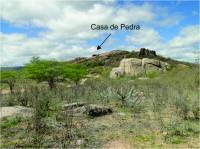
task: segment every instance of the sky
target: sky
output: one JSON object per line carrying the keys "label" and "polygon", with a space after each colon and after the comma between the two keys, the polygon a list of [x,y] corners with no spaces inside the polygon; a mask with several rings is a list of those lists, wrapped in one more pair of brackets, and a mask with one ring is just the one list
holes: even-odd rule
{"label": "sky", "polygon": [[[30,61],[33,56],[43,59],[50,59],[62,61],[80,57],[88,57],[94,54],[116,50],[139,51],[140,48],[147,48],[151,50],[155,50],[159,55],[182,61],[194,62],[195,56],[194,52],[199,50],[200,37],[199,14],[199,1],[182,1],[178,0],[170,1],[152,1],[148,0],[144,1],[139,0],[131,1],[103,0],[99,1],[89,0],[87,1],[71,0],[0,0],[0,16],[1,28],[0,35],[1,54],[0,66],[22,66]],[[91,30],[91,24],[105,25],[109,26],[113,24],[120,26],[120,24],[133,25],[140,25],[140,30],[97,30]],[[102,45],[102,49],[97,52],[96,47],[111,33],[112,34],[108,40]]]}

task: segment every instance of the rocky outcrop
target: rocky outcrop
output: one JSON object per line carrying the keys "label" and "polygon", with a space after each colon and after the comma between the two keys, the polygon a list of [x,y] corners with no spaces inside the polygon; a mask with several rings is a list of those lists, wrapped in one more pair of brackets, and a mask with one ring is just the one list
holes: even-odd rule
{"label": "rocky outcrop", "polygon": [[115,68],[114,67],[110,73],[110,76],[111,78],[115,78],[122,75],[118,72],[123,72],[123,74],[127,74],[132,76],[136,76],[143,75],[149,72],[155,71],[159,71],[163,72],[167,70],[169,66],[167,63],[154,59],[145,58],[141,59],[135,58],[130,58],[126,59],[122,59],[120,63],[119,67]]}
{"label": "rocky outcrop", "polygon": [[142,66],[145,72],[146,73],[154,71],[162,71],[161,64],[162,63],[158,60],[146,58],[143,58],[142,61]]}
{"label": "rocky outcrop", "polygon": [[12,107],[0,107],[1,114],[0,115],[0,119],[4,117],[16,115],[20,115],[25,117],[27,116],[31,116],[33,112],[33,109],[32,108],[28,108],[23,106],[16,106]]}
{"label": "rocky outcrop", "polygon": [[168,63],[160,61],[161,65],[161,67],[164,72],[170,69],[170,65]]}
{"label": "rocky outcrop", "polygon": [[112,113],[113,110],[110,107],[98,105],[92,104],[81,103],[76,102],[74,103],[65,104],[64,106],[64,109],[66,113],[66,114],[74,116],[78,116],[87,115],[94,117],[105,115]]}
{"label": "rocky outcrop", "polygon": [[122,59],[120,63],[119,68],[122,68],[124,70],[125,74],[134,75],[138,75],[143,73],[143,70],[141,66],[142,64],[141,59],[133,58],[129,58],[127,59]]}
{"label": "rocky outcrop", "polygon": [[155,51],[143,48],[141,48],[139,54],[140,57],[152,57],[156,56],[156,52]]}
{"label": "rocky outcrop", "polygon": [[124,75],[124,69],[120,67],[115,67],[117,68],[112,68],[112,70],[110,74],[110,78],[114,78],[119,77]]}

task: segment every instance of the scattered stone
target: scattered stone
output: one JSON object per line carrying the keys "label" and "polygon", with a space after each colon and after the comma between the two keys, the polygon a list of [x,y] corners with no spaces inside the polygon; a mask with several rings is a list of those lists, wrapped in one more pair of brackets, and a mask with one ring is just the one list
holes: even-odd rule
{"label": "scattered stone", "polygon": [[84,85],[83,84],[88,80],[87,78],[83,78],[82,80],[81,78],[80,84]]}
{"label": "scattered stone", "polygon": [[79,138],[76,142],[77,145],[79,146],[84,143],[84,140],[80,139]]}
{"label": "scattered stone", "polygon": [[120,113],[116,113],[121,116],[125,116],[126,114],[122,112],[118,112]]}
{"label": "scattered stone", "polygon": [[95,75],[94,78],[101,78],[101,76],[99,75]]}

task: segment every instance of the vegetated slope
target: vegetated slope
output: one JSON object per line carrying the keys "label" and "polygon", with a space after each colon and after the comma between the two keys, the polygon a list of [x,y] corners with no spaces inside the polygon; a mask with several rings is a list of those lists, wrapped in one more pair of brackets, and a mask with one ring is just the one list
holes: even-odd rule
{"label": "vegetated slope", "polygon": [[182,64],[190,66],[194,64],[191,63],[174,60],[170,58],[168,58],[158,55],[152,56],[154,55],[148,55],[142,56],[138,53],[140,52],[131,51],[131,52],[123,50],[113,50],[113,51],[100,54],[96,55],[92,55],[94,56],[88,58],[80,57],[70,61],[70,62],[74,63],[78,63],[83,64],[90,68],[91,68],[95,67],[100,66],[117,67],[122,59],[125,58],[151,58],[163,61],[168,63],[173,67],[177,65],[178,64]]}
{"label": "vegetated slope", "polygon": [[[133,51],[119,50],[114,50],[112,51],[99,54],[94,54],[90,57],[89,58],[83,57],[79,57],[72,60],[66,62],[73,63],[83,64],[89,68],[92,68],[102,66],[109,68],[114,67],[118,67],[120,62],[123,58],[151,58],[163,61],[168,63],[173,67],[177,65],[178,64],[183,64],[189,66],[195,65],[194,64],[186,62],[174,60],[175,59],[168,58],[158,55],[153,56],[151,55],[140,56],[139,54],[140,52]],[[18,70],[23,69],[23,66],[18,66],[14,67],[0,67],[0,70]]]}
{"label": "vegetated slope", "polygon": [[[26,81],[20,82],[21,87],[25,86],[26,90],[14,94],[2,95],[2,106],[12,106],[22,105],[28,108],[35,108],[32,117],[23,117],[19,115],[2,119],[1,122],[1,148],[16,148],[14,147],[26,148],[30,147],[35,148],[57,148],[61,147],[70,148],[114,148],[117,143],[119,147],[124,146],[131,148],[199,148],[200,144],[198,139],[200,130],[199,125],[199,106],[198,102],[199,84],[199,72],[197,68],[191,69],[175,69],[170,71],[159,77],[152,79],[142,80],[125,77],[118,79],[101,78],[103,79],[90,78],[83,84],[77,88],[68,86],[68,82],[63,82],[57,86],[56,90],[51,90],[42,83],[35,82],[35,86]],[[73,101],[79,103],[83,102],[100,105],[105,105],[113,108],[114,113],[100,117],[96,117],[76,116],[72,117],[64,110],[63,106],[67,103],[71,103]]]}
{"label": "vegetated slope", "polygon": [[[101,77],[100,79],[93,77],[89,77],[84,83],[78,84],[68,81],[57,83],[55,90],[49,90],[49,87],[44,82],[40,82],[25,80],[17,80],[16,85],[19,89],[24,89],[24,92],[15,92],[12,94],[2,94],[1,106],[24,106],[27,108],[33,108],[35,112],[32,112],[31,117],[25,117],[18,115],[3,118],[0,125],[1,131],[1,148],[13,148],[17,147],[24,148],[90,148],[115,148],[117,143],[118,147],[122,148],[123,146],[131,148],[199,148],[200,144],[198,139],[200,131],[199,124],[200,113],[199,112],[199,71],[198,67],[188,68],[190,67],[183,67],[179,70],[177,67],[155,78],[151,77],[148,79],[137,79],[126,76],[119,79],[111,79],[107,77]],[[89,70],[100,70],[101,74],[104,69],[117,66],[121,59],[131,57],[140,58],[139,53],[135,52],[121,51],[113,51],[106,54],[87,59],[77,59],[71,62],[84,64],[88,66]],[[77,111],[66,111],[65,105],[73,102],[76,103],[88,103],[94,105],[107,106],[113,109],[113,113],[108,115],[96,117],[82,116],[73,115],[73,118],[69,113],[73,114]],[[171,64],[182,64],[191,65],[186,63],[164,59]],[[77,112],[81,112],[85,109],[81,107]],[[158,56],[150,58],[163,58]]]}

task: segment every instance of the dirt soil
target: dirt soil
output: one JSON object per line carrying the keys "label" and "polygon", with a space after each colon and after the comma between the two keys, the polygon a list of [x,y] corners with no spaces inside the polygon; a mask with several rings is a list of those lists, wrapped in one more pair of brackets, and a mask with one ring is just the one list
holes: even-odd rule
{"label": "dirt soil", "polygon": [[107,149],[131,149],[131,145],[121,140],[115,140],[110,142],[104,147]]}

